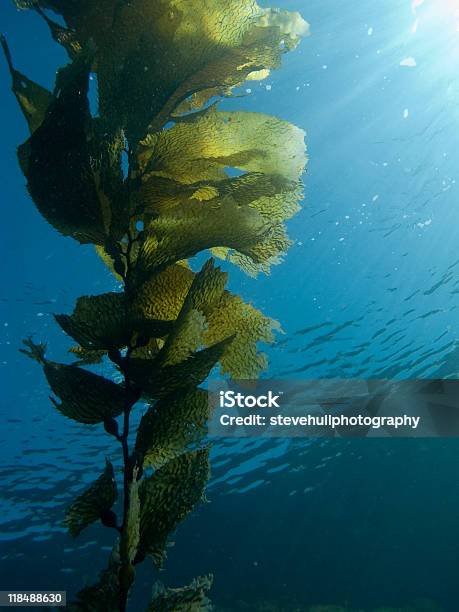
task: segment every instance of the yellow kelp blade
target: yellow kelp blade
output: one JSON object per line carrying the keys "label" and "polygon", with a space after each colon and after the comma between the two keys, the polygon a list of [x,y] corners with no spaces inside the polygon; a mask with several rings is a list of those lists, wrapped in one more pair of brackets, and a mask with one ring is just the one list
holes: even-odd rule
{"label": "yellow kelp blade", "polygon": [[[256,344],[260,341],[269,343],[274,341],[274,331],[279,330],[279,324],[271,318],[267,317],[253,306],[244,302],[240,297],[225,291],[219,300],[214,302],[211,310],[205,311],[208,328],[204,336],[204,345],[209,346],[230,336],[234,336],[233,341],[227,346],[221,359],[222,371],[230,374],[235,378],[255,378],[266,366],[266,357],[258,352]],[[133,308],[139,310],[142,315],[154,319],[177,319],[195,275],[193,272],[181,266],[174,265],[154,276],[139,289]]]}
{"label": "yellow kelp blade", "polygon": [[246,253],[266,236],[270,228],[269,220],[263,218],[255,209],[248,206],[240,206],[229,199],[215,203],[211,202],[203,203],[195,202],[176,207],[161,215],[149,224],[145,231],[146,239],[141,247],[131,281],[138,286],[154,273],[156,273],[177,261],[191,257],[201,251],[218,246],[225,246]]}
{"label": "yellow kelp blade", "polygon": [[[150,214],[156,216],[147,227],[153,237],[147,245],[149,271],[180,257],[188,257],[205,248],[217,248],[214,253],[231,260],[254,276],[260,271],[268,272],[271,264],[277,263],[291,244],[283,223],[297,212],[303,195],[301,177],[307,162],[303,131],[287,122],[263,114],[239,112],[233,113],[219,112],[213,107],[206,111],[179,121],[173,127],[143,141],[139,159],[143,170],[141,187],[136,195],[138,212],[148,220]],[[244,172],[243,176],[229,177],[231,169]],[[202,231],[197,235],[198,226]]]}
{"label": "yellow kelp blade", "polygon": [[225,168],[229,168],[278,176],[295,181],[299,180],[303,172],[307,161],[304,140],[305,132],[290,123],[262,113],[217,111],[214,106],[203,112],[180,120],[171,128],[144,142],[145,175],[144,180],[150,176],[167,178],[180,183],[190,184],[205,180],[220,180],[226,178]]}
{"label": "yellow kelp blade", "polygon": [[[233,224],[228,224],[225,228],[225,232],[212,237],[213,243],[212,251],[216,256],[225,258],[238,265],[248,273],[255,276],[260,270],[268,273],[271,264],[278,263],[291,244],[283,222],[297,212],[302,195],[302,186],[300,182],[287,179],[281,176],[251,172],[238,177],[216,181],[203,181],[189,185],[183,185],[170,180],[157,177],[150,177],[142,187],[138,195],[138,210],[144,212],[144,218],[148,219],[149,215],[159,214],[160,218],[147,226],[154,231],[156,226],[162,223],[161,219],[166,219],[174,216],[186,217],[196,210],[204,216],[232,203],[236,204],[235,213],[243,212],[245,207],[259,214],[258,220],[261,231],[251,236],[239,235],[239,248],[235,247],[236,241],[232,240]],[[220,238],[220,244],[214,243]],[[233,244],[233,251],[228,247]],[[190,230],[186,236],[191,237]],[[187,243],[183,239],[182,246]],[[157,245],[160,250],[163,245]],[[247,242],[242,242],[245,237]]]}
{"label": "yellow kelp blade", "polygon": [[47,362],[44,367],[45,374],[52,391],[62,400],[61,404],[52,398],[51,399],[57,410],[65,416],[81,423],[90,424],[100,423],[120,415],[125,407],[126,397],[125,390],[113,382],[93,373],[76,366]]}
{"label": "yellow kelp blade", "polygon": [[227,275],[214,266],[213,259],[209,259],[202,269],[194,278],[177,319],[171,330],[158,357],[162,365],[175,365],[191,356],[203,343],[204,334],[207,329],[206,315],[212,311],[214,305],[223,293]]}
{"label": "yellow kelp blade", "polygon": [[167,335],[173,327],[173,322],[163,320],[157,321],[136,315],[131,313],[130,306],[125,294],[112,292],[94,296],[85,296],[78,298],[75,310],[72,315],[54,315],[57,321],[64,331],[80,344],[85,349],[92,351],[115,349],[138,344],[146,344],[150,338],[158,338]]}
{"label": "yellow kelp blade", "polygon": [[274,339],[274,331],[281,330],[278,322],[264,315],[251,305],[244,302],[239,296],[226,292],[208,317],[208,330],[204,336],[205,343],[210,344],[220,341],[224,334],[234,334],[234,339],[220,360],[222,374],[229,374],[236,379],[253,379],[258,377],[261,371],[265,370],[267,366],[266,354],[258,352],[258,342],[272,343]]}
{"label": "yellow kelp blade", "polygon": [[296,46],[300,39],[308,34],[308,25],[298,14],[261,8],[254,0],[204,0],[197,2],[186,0],[133,0],[128,3],[120,3],[113,0],[85,0],[77,3],[60,0],[40,0],[39,6],[52,8],[61,14],[82,45],[93,39],[98,50],[95,63],[99,79],[101,112],[115,125],[124,128],[129,139],[134,143],[144,136],[149,125],[154,130],[161,128],[180,104],[195,93],[208,90],[220,93],[242,83],[248,78],[262,78],[279,65],[283,54]]}

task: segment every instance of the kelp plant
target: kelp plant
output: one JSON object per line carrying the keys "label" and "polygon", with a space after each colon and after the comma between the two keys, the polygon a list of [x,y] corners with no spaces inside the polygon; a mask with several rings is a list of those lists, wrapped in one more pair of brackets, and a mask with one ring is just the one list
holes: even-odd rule
{"label": "kelp plant", "polygon": [[[13,91],[30,128],[30,138],[18,148],[18,158],[31,196],[42,216],[61,234],[94,246],[120,283],[121,291],[78,298],[73,314],[55,316],[57,323],[78,345],[70,349],[74,360],[69,366],[46,359],[45,346],[27,338],[23,351],[41,364],[54,396],[52,403],[64,416],[84,424],[100,424],[121,444],[123,461],[122,504],[116,516],[117,477],[109,460],[99,478],[71,504],[64,521],[73,537],[97,519],[119,533],[108,565],[96,585],[83,588],[72,605],[74,610],[125,610],[137,565],[148,556],[161,568],[169,535],[203,497],[209,474],[209,450],[204,441],[209,410],[206,392],[200,386],[218,362],[222,373],[238,378],[255,378],[265,366],[265,356],[257,350],[257,341],[272,342],[275,322],[224,288],[227,276],[210,258],[197,274],[186,261],[205,249],[253,274],[268,272],[290,245],[283,222],[297,212],[302,195],[301,178],[306,161],[303,131],[286,122],[260,113],[221,111],[217,103],[245,81],[263,80],[309,29],[299,14],[259,7],[253,0],[17,0],[17,7],[34,9],[48,24],[52,37],[66,49],[71,61],[57,72],[54,91],[48,91],[15,69],[5,38],[1,41],[12,76]],[[148,610],[207,610],[211,577],[201,577],[183,589],[157,588]],[[119,383],[80,366],[111,363],[123,380]],[[144,410],[133,445],[130,437],[130,414],[138,403]],[[98,111],[91,112],[89,82],[97,84]]]}

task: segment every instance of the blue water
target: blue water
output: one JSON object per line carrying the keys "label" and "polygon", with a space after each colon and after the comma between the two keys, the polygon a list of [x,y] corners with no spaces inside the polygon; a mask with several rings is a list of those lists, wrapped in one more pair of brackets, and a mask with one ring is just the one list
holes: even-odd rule
{"label": "blue water", "polygon": [[[241,88],[244,96],[224,103],[226,107],[273,113],[306,129],[309,154],[304,210],[288,224],[296,245],[270,275],[254,280],[231,268],[230,287],[281,322],[284,332],[268,351],[271,377],[456,377],[459,370],[459,1],[427,0],[415,9],[409,0],[281,0],[276,5],[302,12],[313,32],[268,80]],[[213,601],[226,610],[307,610],[310,604],[329,603],[367,610],[386,605],[423,610],[421,600],[433,600],[444,611],[458,612],[459,592],[457,573],[459,558],[459,442],[452,440],[339,440],[324,442],[261,441],[216,443],[208,497],[212,503],[202,506],[179,530],[162,581],[180,586],[199,573],[214,572]],[[0,62],[2,97],[2,283],[0,291],[0,374],[3,392],[0,407],[0,589],[66,588],[72,595],[104,565],[113,536],[95,525],[74,542],[59,525],[66,505],[94,477],[107,454],[117,463],[120,459],[99,429],[76,426],[54,411],[48,399],[49,392],[39,369],[17,352],[22,338],[32,333],[47,341],[54,360],[64,359],[69,342],[51,318],[53,312],[70,312],[77,296],[112,290],[115,282],[92,251],[58,235],[37,213],[26,193],[15,155],[15,146],[26,138],[27,130],[11,92],[5,62]],[[49,38],[46,26],[32,12],[18,12],[5,1],[0,8],[0,26],[8,39],[17,68],[51,88],[57,67],[66,61],[64,54]],[[141,573],[132,609],[144,609],[155,576],[148,566]]]}

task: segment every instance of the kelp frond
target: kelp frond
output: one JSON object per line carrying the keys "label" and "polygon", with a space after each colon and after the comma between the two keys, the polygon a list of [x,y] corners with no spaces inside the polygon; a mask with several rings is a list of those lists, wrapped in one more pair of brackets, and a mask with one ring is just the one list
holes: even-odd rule
{"label": "kelp frond", "polygon": [[[295,48],[310,29],[300,14],[260,7],[255,0],[16,0],[17,7],[34,9],[47,24],[54,40],[64,47],[71,61],[58,71],[52,93],[18,72],[5,39],[0,40],[12,78],[12,89],[29,126],[30,136],[17,150],[30,195],[40,213],[58,232],[83,244],[92,244],[119,284],[119,291],[79,297],[72,313],[54,315],[59,326],[77,345],[69,349],[75,361],[71,366],[46,359],[46,345],[25,339],[23,353],[40,363],[52,392],[52,404],[65,416],[81,424],[101,425],[121,445],[123,461],[122,514],[119,521],[113,509],[118,493],[114,468],[108,461],[102,473],[70,506],[64,522],[74,537],[96,520],[120,532],[109,565],[95,585],[84,588],[70,605],[70,610],[125,610],[136,567],[147,555],[161,568],[170,535],[203,499],[210,472],[206,433],[210,410],[207,394],[200,386],[215,368],[238,379],[256,378],[268,363],[258,344],[272,342],[280,325],[226,289],[227,275],[210,258],[197,273],[188,261],[203,250],[235,264],[254,277],[280,261],[290,245],[285,223],[298,212],[303,193],[301,178],[307,163],[304,132],[286,121],[260,113],[219,111],[219,98],[228,97],[246,80],[262,80],[280,65],[283,54]],[[180,589],[156,588],[149,611],[207,611],[211,577],[203,577]],[[130,416],[140,399],[146,404],[133,449],[129,449]],[[80,366],[92,366],[110,363],[116,376],[106,377]],[[97,86],[98,109],[94,113],[89,101],[90,81]]]}

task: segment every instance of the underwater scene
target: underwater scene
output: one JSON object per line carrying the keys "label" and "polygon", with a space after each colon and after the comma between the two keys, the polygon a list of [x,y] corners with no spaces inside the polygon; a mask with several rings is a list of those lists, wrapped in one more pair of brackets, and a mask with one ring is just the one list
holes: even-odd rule
{"label": "underwater scene", "polygon": [[[3,0],[0,7],[2,115],[2,281],[0,292],[0,605],[74,611],[225,612],[457,612],[459,608],[459,439],[446,427],[436,436],[374,435],[211,435],[210,384],[290,382],[323,380],[452,381],[459,378],[459,9],[457,0],[54,0]],[[67,592],[64,601],[51,594]]]}

